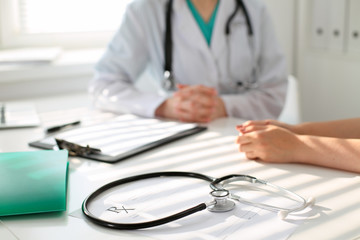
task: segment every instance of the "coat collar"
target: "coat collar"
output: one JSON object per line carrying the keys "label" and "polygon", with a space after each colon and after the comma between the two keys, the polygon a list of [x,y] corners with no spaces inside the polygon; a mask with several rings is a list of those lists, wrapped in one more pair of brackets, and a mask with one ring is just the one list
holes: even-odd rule
{"label": "coat collar", "polygon": [[184,0],[175,0],[173,8],[174,12],[174,16],[173,21],[177,26],[178,27],[180,36],[186,39],[186,41],[192,43],[196,43],[194,46],[199,49],[203,51],[209,51],[208,46],[204,37],[199,27],[190,10],[187,5],[186,1]]}
{"label": "coat collar", "polygon": [[217,58],[223,53],[226,46],[225,26],[228,18],[235,8],[235,1],[229,0],[218,0],[220,1],[213,31],[212,36],[210,48],[208,45],[199,27],[187,5],[186,0],[175,0],[173,5],[174,15],[175,16],[174,21],[178,26],[180,33],[187,41],[191,43],[195,43],[195,47],[205,53],[212,56],[212,58]]}

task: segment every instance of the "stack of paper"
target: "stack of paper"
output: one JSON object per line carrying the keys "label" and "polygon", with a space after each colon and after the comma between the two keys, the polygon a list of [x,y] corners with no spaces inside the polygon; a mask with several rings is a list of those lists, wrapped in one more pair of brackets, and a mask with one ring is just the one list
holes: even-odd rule
{"label": "stack of paper", "polygon": [[27,102],[14,102],[10,103],[0,103],[0,129],[5,128],[28,127],[32,127],[39,126],[41,122],[34,104]]}

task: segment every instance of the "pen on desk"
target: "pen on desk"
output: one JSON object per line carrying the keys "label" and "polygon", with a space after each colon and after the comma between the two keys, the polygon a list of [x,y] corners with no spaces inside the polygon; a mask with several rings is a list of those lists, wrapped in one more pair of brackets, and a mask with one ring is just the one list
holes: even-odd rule
{"label": "pen on desk", "polygon": [[51,133],[56,132],[62,130],[66,129],[64,128],[68,128],[68,127],[77,125],[81,123],[80,121],[74,121],[76,122],[72,122],[57,126],[51,127],[46,130],[47,133]]}
{"label": "pen on desk", "polygon": [[6,114],[5,110],[6,106],[5,108],[5,103],[3,103],[2,102],[0,111],[1,117],[1,123],[4,124],[6,123]]}

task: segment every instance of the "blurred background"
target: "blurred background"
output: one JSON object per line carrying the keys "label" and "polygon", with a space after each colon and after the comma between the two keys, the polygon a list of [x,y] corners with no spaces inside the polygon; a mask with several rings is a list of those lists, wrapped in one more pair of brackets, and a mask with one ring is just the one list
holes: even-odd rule
{"label": "blurred background", "polygon": [[[0,101],[18,100],[34,97],[60,95],[87,91],[87,85],[93,74],[93,66],[100,57],[120,23],[124,9],[131,0],[0,0]],[[263,0],[269,8],[275,27],[278,38],[282,46],[288,62],[288,72],[298,80],[301,117],[302,121],[316,121],[355,117],[360,117],[360,0]]]}

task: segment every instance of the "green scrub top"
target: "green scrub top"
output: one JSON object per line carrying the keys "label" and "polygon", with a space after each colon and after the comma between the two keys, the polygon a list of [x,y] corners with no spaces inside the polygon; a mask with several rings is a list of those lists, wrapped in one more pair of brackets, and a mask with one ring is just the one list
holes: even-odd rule
{"label": "green scrub top", "polygon": [[215,8],[213,12],[211,17],[208,22],[205,22],[195,7],[191,1],[192,0],[186,0],[188,6],[194,17],[208,44],[210,46],[213,28],[214,26],[215,20],[217,13],[219,2],[217,3]]}

